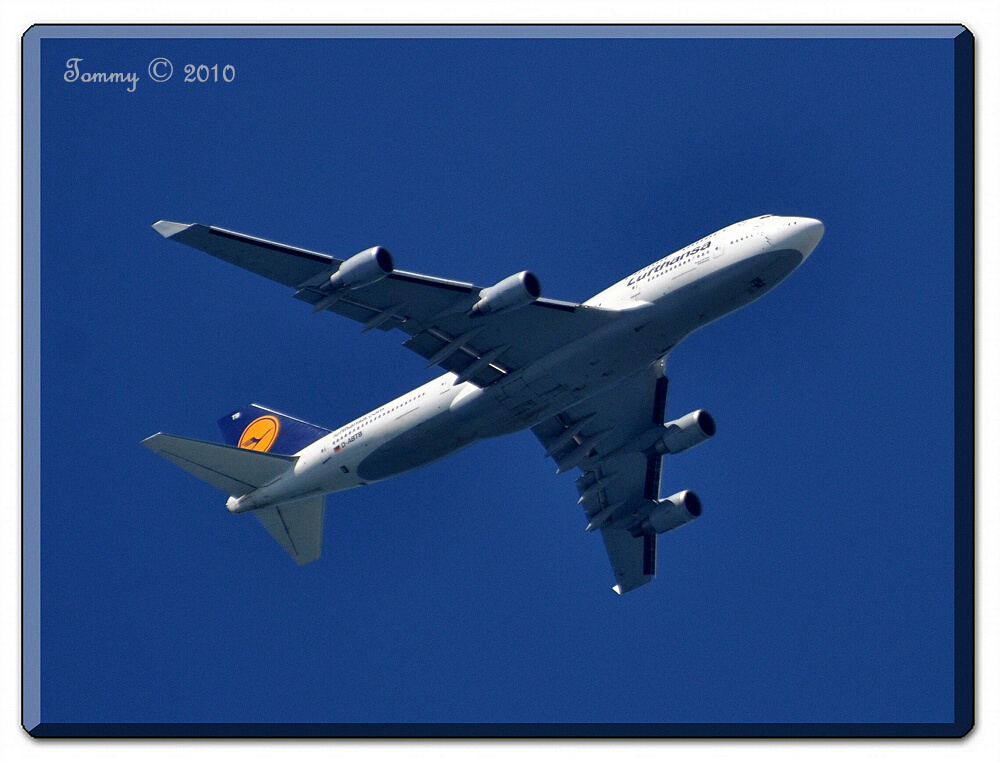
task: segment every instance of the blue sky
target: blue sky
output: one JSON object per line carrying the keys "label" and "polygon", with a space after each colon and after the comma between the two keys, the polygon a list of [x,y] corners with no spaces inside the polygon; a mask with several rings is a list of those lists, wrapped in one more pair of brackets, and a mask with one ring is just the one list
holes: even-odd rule
{"label": "blue sky", "polygon": [[[952,44],[950,40],[74,40],[42,43],[42,720],[53,722],[951,722],[953,709],[953,283]],[[299,570],[253,519],[228,515],[222,495],[137,445],[155,430],[220,441],[216,418],[251,400],[333,428],[433,377],[395,334],[362,335],[347,319],[311,312],[284,288],[162,239],[149,226],[159,218],[212,224],[345,257],[377,243],[391,249],[400,268],[486,284],[528,267],[539,274],[546,296],[579,301],[684,244],[740,219],[766,213],[817,216],[828,231],[814,255],[773,294],[690,337],[671,355],[669,416],[706,407],[720,425],[714,441],[664,462],[663,494],[694,488],[706,504],[701,520],[660,538],[657,581],[619,599],[600,539],[585,532],[571,476],[559,477],[530,432],[482,443],[426,470],[329,498],[323,559]],[[137,90],[63,80],[72,56],[84,71],[139,71]],[[234,66],[233,83],[183,84],[183,63]],[[144,72],[157,55],[174,61],[174,79],[157,85]]]}

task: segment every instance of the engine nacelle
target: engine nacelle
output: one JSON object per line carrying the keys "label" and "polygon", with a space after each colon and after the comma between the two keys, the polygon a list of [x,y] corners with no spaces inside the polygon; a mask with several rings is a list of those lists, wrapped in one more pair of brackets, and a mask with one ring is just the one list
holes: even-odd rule
{"label": "engine nacelle", "polygon": [[343,288],[356,289],[372,284],[384,278],[394,270],[394,264],[390,252],[382,247],[376,246],[355,255],[343,262],[337,272],[330,276],[329,283],[335,291]]}
{"label": "engine nacelle", "polygon": [[540,282],[536,275],[529,271],[523,271],[502,280],[495,285],[482,290],[479,295],[479,300],[468,313],[471,318],[480,315],[512,311],[528,305],[535,301],[541,294]]}
{"label": "engine nacelle", "polygon": [[657,534],[672,530],[689,522],[700,516],[702,512],[702,505],[700,499],[693,491],[685,490],[657,502],[657,505],[647,518],[631,531],[634,536],[639,536],[645,534]]}
{"label": "engine nacelle", "polygon": [[713,418],[707,411],[697,410],[669,423],[664,424],[665,431],[654,445],[656,452],[661,454],[681,452],[697,445],[712,437],[716,431],[716,425]]}

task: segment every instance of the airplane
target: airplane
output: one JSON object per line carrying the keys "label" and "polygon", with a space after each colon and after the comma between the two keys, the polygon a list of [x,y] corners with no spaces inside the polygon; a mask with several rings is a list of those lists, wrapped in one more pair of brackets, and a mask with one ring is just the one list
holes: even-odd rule
{"label": "airplane", "polygon": [[408,336],[403,345],[447,373],[333,431],[252,403],[219,419],[226,445],[156,433],[141,444],[230,495],[226,505],[231,513],[252,513],[300,566],[320,557],[326,494],[384,480],[437,461],[476,442],[530,428],[561,473],[579,469],[576,485],[588,530],[601,532],[620,595],[648,583],[655,576],[657,537],[701,516],[702,502],[690,489],[660,498],[662,457],[692,448],[715,435],[716,425],[710,413],[699,409],[666,423],[667,356],[688,334],[766,294],[805,261],[825,234],[824,224],[813,218],[764,215],[732,224],[646,266],[580,304],[542,297],[539,277],[527,270],[485,287],[397,270],[389,250],[376,245],[345,260],[219,228],[161,220],[152,225],[163,237],[200,250],[290,288],[316,312],[331,311],[361,323],[363,330],[401,331]]}

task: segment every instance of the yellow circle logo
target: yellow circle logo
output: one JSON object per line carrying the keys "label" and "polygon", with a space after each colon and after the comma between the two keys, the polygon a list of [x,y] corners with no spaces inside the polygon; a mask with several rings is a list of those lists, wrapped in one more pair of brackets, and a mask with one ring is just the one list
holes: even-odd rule
{"label": "yellow circle logo", "polygon": [[267,452],[271,447],[276,439],[280,428],[280,422],[274,415],[264,415],[251,422],[242,433],[239,443],[240,448]]}

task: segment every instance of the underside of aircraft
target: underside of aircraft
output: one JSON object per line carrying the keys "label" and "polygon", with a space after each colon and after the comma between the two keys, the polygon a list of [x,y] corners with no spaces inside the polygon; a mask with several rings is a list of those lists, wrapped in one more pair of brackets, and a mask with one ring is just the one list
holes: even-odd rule
{"label": "underside of aircraft", "polygon": [[373,247],[345,260],[215,227],[160,221],[153,226],[160,234],[293,289],[295,297],[313,306],[313,312],[330,311],[360,323],[363,330],[402,331],[407,337],[403,345],[447,373],[334,431],[253,404],[220,419],[225,445],[158,433],[142,444],[231,496],[226,506],[233,512],[252,512],[298,564],[320,557],[325,494],[389,478],[435,461],[477,441],[530,428],[561,472],[579,470],[576,486],[588,531],[601,532],[620,594],[649,582],[656,573],[657,537],[702,515],[701,500],[690,489],[660,498],[661,457],[690,449],[715,435],[715,420],[701,409],[667,422],[666,356],[687,334],[767,293],[805,260],[823,235],[823,225],[811,218],[763,216],[731,225],[652,264],[580,304],[543,298],[538,277],[525,270],[488,287],[396,270],[392,256],[383,247]]}

